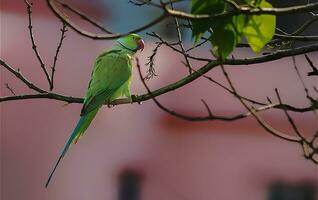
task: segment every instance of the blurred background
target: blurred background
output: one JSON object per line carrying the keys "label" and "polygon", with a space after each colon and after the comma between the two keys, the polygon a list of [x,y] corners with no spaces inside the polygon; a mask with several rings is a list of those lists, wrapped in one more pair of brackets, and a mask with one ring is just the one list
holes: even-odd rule
{"label": "blurred background", "polygon": [[[59,154],[79,118],[81,104],[67,104],[55,100],[36,99],[30,100],[4,102],[0,104],[1,158],[1,200],[53,200],[57,199],[80,200],[88,199],[153,200],[224,200],[228,199],[247,200],[317,200],[318,169],[316,165],[304,158],[301,147],[275,137],[266,132],[251,118],[230,122],[213,121],[207,122],[187,122],[170,116],[159,109],[151,100],[138,104],[116,106],[112,108],[103,107],[84,136],[77,145],[73,145],[59,167],[48,189],[44,188],[45,181]],[[269,63],[229,69],[231,76],[242,94],[264,101],[269,97],[275,99],[274,87],[278,87],[284,100],[293,105],[301,107],[309,104],[304,97],[304,91],[293,70],[292,62],[289,58]],[[24,75],[35,84],[47,89],[47,83],[31,48],[31,43],[28,32],[28,15],[23,1],[1,0],[0,14],[1,18],[1,58],[15,68],[19,68]],[[54,91],[69,96],[83,96],[88,84],[93,63],[98,54],[111,46],[114,41],[98,41],[82,37],[70,30],[66,34],[57,65]],[[239,102],[223,90],[204,79],[200,79],[187,86],[157,98],[165,105],[181,113],[197,115],[205,115],[206,111],[200,99],[205,100],[216,114],[233,115],[244,111]],[[155,18],[159,14],[157,10],[133,5],[124,0],[112,1],[95,0],[91,1],[70,0],[66,1],[116,31],[125,32]],[[33,13],[33,28],[38,48],[47,66],[51,66],[60,35],[61,22],[51,13],[44,1],[34,0]],[[187,70],[181,63],[182,57],[167,48],[161,48],[156,59],[156,76],[147,83],[153,90],[173,82],[187,75]],[[155,31],[174,40],[174,27],[167,21],[141,33],[145,37],[146,49],[137,55],[144,66],[152,52],[154,41],[144,33]],[[4,86],[7,82],[16,94],[27,94],[32,92],[1,66],[1,96],[11,95],[9,90]],[[271,111],[261,115],[278,129],[292,133],[292,129],[281,111]],[[293,115],[301,130],[312,135],[317,128],[317,123],[312,113]],[[301,55],[296,60],[308,85],[318,85],[313,78],[309,78],[305,75],[311,69]],[[132,86],[133,94],[142,94],[146,92],[135,70]],[[279,23],[285,24],[288,31],[302,23],[301,21],[280,19]],[[225,82],[219,69],[214,69],[208,74],[216,79]],[[247,49],[234,52],[236,57],[254,56]],[[201,56],[210,56],[208,48],[202,48],[194,53]],[[88,30],[96,31],[74,16],[73,20]],[[190,33],[184,32],[188,47],[191,46]],[[317,67],[318,63],[317,53],[309,54]]]}

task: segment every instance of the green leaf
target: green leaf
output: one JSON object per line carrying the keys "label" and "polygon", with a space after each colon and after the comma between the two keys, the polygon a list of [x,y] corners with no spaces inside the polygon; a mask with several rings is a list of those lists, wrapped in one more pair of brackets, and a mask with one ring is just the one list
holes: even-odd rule
{"label": "green leaf", "polygon": [[237,44],[238,43],[240,42],[243,31],[244,28],[247,22],[247,17],[244,15],[238,15],[227,19],[219,20],[217,24],[217,27],[213,33],[210,39],[213,47],[212,48],[212,53],[217,57],[223,59],[227,57],[233,51]]}
{"label": "green leaf", "polygon": [[[194,14],[207,14],[211,15],[216,14],[223,12],[225,8],[225,4],[223,0],[192,0],[191,9],[191,13]],[[192,23],[193,31],[192,29],[192,34],[195,39],[195,42],[199,41],[201,37],[209,28],[213,27],[214,22],[212,21],[214,20],[193,20]]]}
{"label": "green leaf", "polygon": [[239,43],[241,39],[243,32],[244,29],[247,23],[248,19],[249,18],[245,15],[241,14],[241,15],[234,16],[232,17],[230,22],[227,26],[235,32],[236,36],[236,43]]}
{"label": "green leaf", "polygon": [[[272,15],[251,15],[253,16],[249,16],[249,19],[243,31],[248,42],[253,51],[259,53],[263,48],[272,38],[275,32],[276,24],[276,16]],[[259,7],[262,8],[271,8],[272,6],[271,4],[264,0],[260,3]]]}
{"label": "green leaf", "polygon": [[211,42],[213,47],[212,49],[212,53],[213,53],[215,57],[223,59],[225,58],[232,52],[236,45],[236,35],[234,31],[230,29],[223,29],[217,28],[211,37]]}

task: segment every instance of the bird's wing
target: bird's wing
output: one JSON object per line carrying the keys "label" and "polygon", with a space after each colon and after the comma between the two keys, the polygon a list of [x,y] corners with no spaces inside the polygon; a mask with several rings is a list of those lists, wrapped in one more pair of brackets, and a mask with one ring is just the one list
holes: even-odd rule
{"label": "bird's wing", "polygon": [[104,54],[100,55],[96,60],[93,71],[92,76],[86,95],[83,107],[81,112],[81,116],[85,115],[99,106],[101,106],[105,101],[109,100],[116,91],[127,81],[128,81],[131,75],[131,62],[130,57],[126,55],[119,52],[111,52]]}

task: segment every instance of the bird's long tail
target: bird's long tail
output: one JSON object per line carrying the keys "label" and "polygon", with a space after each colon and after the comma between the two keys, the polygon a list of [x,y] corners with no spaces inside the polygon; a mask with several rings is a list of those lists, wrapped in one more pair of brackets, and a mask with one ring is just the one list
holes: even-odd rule
{"label": "bird's long tail", "polygon": [[87,114],[81,117],[71,135],[69,139],[65,145],[63,150],[60,155],[54,167],[49,176],[45,185],[46,189],[47,188],[55,171],[61,160],[65,155],[67,152],[69,148],[72,143],[77,143],[77,142],[84,133],[96,115],[100,107],[99,107]]}

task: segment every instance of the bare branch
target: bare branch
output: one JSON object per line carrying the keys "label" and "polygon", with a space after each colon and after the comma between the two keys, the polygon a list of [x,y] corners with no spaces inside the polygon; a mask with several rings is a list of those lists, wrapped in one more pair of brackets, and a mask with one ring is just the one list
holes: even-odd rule
{"label": "bare branch", "polygon": [[69,103],[83,103],[83,98],[72,97],[70,96],[65,96],[54,93],[40,93],[38,94],[26,94],[22,95],[8,96],[0,97],[0,102],[10,101],[14,100],[18,100],[35,99],[52,99],[62,101]]}
{"label": "bare branch", "polygon": [[155,62],[155,57],[157,54],[159,48],[161,47],[162,43],[160,42],[158,42],[156,46],[153,50],[152,52],[153,52],[148,58],[148,62],[146,64],[148,67],[147,74],[145,78],[146,80],[150,80],[151,79],[155,76],[157,76],[155,72],[155,68],[154,67],[155,63],[154,60]]}
{"label": "bare branch", "polygon": [[11,93],[12,94],[15,96],[16,94],[13,90],[9,85],[7,82],[5,85],[6,87]]}
{"label": "bare branch", "polygon": [[[249,58],[239,59],[226,59],[222,62],[227,65],[245,65],[256,64],[280,59],[286,57],[301,55],[305,53],[313,52],[318,50],[318,43],[313,43],[315,44],[312,44],[300,47],[281,50],[278,50],[271,53],[265,54],[261,56]],[[183,53],[172,45],[167,42],[157,34],[153,32],[153,33],[149,34],[148,32],[148,35],[156,38],[164,44],[173,50],[181,54]],[[218,62],[218,61],[211,59],[207,58],[197,57],[187,54],[183,54],[186,56],[190,59],[201,61],[214,62]]]}
{"label": "bare branch", "polygon": [[305,41],[318,41],[318,36],[301,36],[293,35],[281,34],[277,34],[277,33],[273,36],[276,38],[278,38],[282,40],[290,40]]}
{"label": "bare branch", "polygon": [[57,48],[56,51],[54,58],[54,60],[51,73],[51,82],[50,91],[52,91],[54,87],[54,77],[56,69],[56,64],[57,60],[63,41],[65,38],[66,37],[65,34],[67,31],[66,24],[63,23],[63,26],[61,30],[61,35],[59,43]]}
{"label": "bare branch", "polygon": [[[192,116],[179,113],[170,109],[169,109],[162,104],[154,97],[153,93],[150,89],[146,83],[144,78],[143,77],[140,67],[139,60],[140,59],[136,58],[136,62],[140,79],[142,82],[148,93],[147,95],[152,96],[151,98],[160,109],[173,116],[184,120],[196,122],[199,121],[211,121],[215,120],[228,121],[233,121],[241,119],[249,116],[254,114],[258,112],[264,111],[274,107],[275,106],[274,104],[270,105],[263,106],[243,114],[240,114],[232,116],[220,116],[212,114],[211,110],[210,109],[207,104],[203,101],[202,101],[208,111],[209,116]],[[275,130],[274,129],[274,133],[281,137],[284,137],[286,140],[290,140],[296,142],[297,138],[292,136],[286,135]],[[133,99],[133,102],[138,101],[135,99]]]}
{"label": "bare branch", "polygon": [[315,67],[313,63],[307,55],[305,53],[305,57],[308,63],[312,69],[312,71],[307,73],[308,76],[318,76],[318,69]]}
{"label": "bare branch", "polygon": [[307,21],[295,31],[292,33],[290,34],[292,35],[296,35],[300,34],[306,30],[309,26],[318,20],[318,15],[312,15],[312,18]]}
{"label": "bare branch", "polygon": [[57,2],[63,7],[79,16],[83,19],[87,21],[93,25],[98,28],[102,31],[109,34],[114,34],[110,31],[105,27],[98,22],[91,18],[87,16],[87,15],[80,11],[68,5],[67,3],[59,1],[60,0],[54,0]]}
{"label": "bare branch", "polygon": [[[310,96],[309,91],[307,87],[303,78],[302,77],[297,65],[295,56],[292,56],[293,66],[294,64],[294,70],[295,70],[298,77],[302,85],[307,98],[309,100],[312,105],[316,103],[317,101],[313,98]],[[317,120],[318,118],[318,112],[317,114],[316,109],[314,109],[312,110],[314,114],[316,117]]]}
{"label": "bare branch", "polygon": [[164,6],[165,11],[171,16],[172,16],[184,19],[195,20],[209,20],[217,18],[223,18],[227,17],[241,14],[250,15],[260,15],[264,14],[273,15],[277,15],[290,14],[301,13],[310,12],[318,10],[318,4],[317,2],[315,3],[311,3],[303,5],[287,7],[283,8],[255,8],[243,6],[236,7],[238,8],[234,10],[222,13],[213,15],[201,14],[203,15],[195,15],[188,13],[176,10],[171,10],[168,6]]}
{"label": "bare branch", "polygon": [[213,116],[212,112],[210,108],[206,102],[205,103],[204,99],[201,99],[201,101],[204,105],[209,115],[209,117]]}
{"label": "bare branch", "polygon": [[73,22],[59,10],[53,2],[56,0],[46,0],[49,7],[52,11],[60,20],[66,24],[72,29],[79,34],[83,36],[88,37],[92,39],[115,39],[121,37],[122,37],[131,33],[137,33],[157,24],[167,17],[166,13],[164,12],[158,17],[152,21],[134,30],[132,30],[126,33],[117,33],[109,34],[111,33],[103,34],[99,34],[86,31],[82,29]]}
{"label": "bare branch", "polygon": [[[177,89],[195,80],[218,65],[221,62],[219,61],[207,59],[210,62],[202,67],[191,74],[171,84],[165,86],[154,91],[150,94],[144,94],[139,96],[135,98],[133,102],[140,102],[148,100],[154,97],[162,95],[166,93]],[[223,62],[229,65],[245,65],[261,63],[295,55],[303,54],[304,53],[313,51],[318,50],[318,44],[308,45],[308,46],[291,49],[277,51],[270,54],[253,58],[245,59],[235,59],[237,60],[229,59]],[[0,60],[0,65],[2,65],[24,82],[31,88],[41,93],[45,93],[45,91],[35,86],[23,77],[21,74],[10,67],[4,61]],[[302,108],[298,109],[291,106],[285,105],[280,105],[282,106],[277,105],[277,108],[287,107],[295,111],[305,112],[309,109],[317,109],[317,104],[313,104],[312,107],[306,108]]]}
{"label": "bare branch", "polygon": [[[301,139],[306,141],[306,139],[303,134],[299,131],[294,121],[287,111],[283,109],[284,112],[288,120],[292,127],[295,132]],[[280,104],[282,104],[282,101],[279,93],[277,88],[275,88],[275,92]]]}
{"label": "bare branch", "polygon": [[301,138],[294,136],[288,135],[277,130],[272,127],[264,121],[261,117],[257,115],[255,108],[250,108],[244,101],[237,92],[232,82],[229,77],[229,76],[224,67],[222,63],[221,66],[221,68],[224,75],[232,90],[234,91],[235,95],[237,98],[241,103],[254,117],[261,127],[262,127],[268,132],[275,136],[288,141],[301,143]]}
{"label": "bare branch", "polygon": [[14,69],[8,64],[1,59],[0,60],[0,65],[2,66],[15,76],[19,79],[26,85],[31,89],[40,93],[44,93],[45,91],[36,86],[32,83],[25,77],[22,75],[19,69],[17,70]]}
{"label": "bare branch", "polygon": [[[188,52],[194,49],[196,49],[196,48],[201,46],[207,42],[210,41],[209,38],[204,38],[203,41],[190,48],[185,51]],[[249,48],[249,45],[248,46]]]}
{"label": "bare branch", "polygon": [[37,45],[36,45],[32,28],[32,3],[30,3],[26,0],[25,0],[26,6],[27,4],[28,21],[29,24],[28,25],[29,33],[32,44],[32,48],[39,62],[40,66],[42,69],[48,82],[50,89],[51,87],[51,80],[49,74],[43,61],[37,49]]}
{"label": "bare branch", "polygon": [[[186,51],[184,47],[182,39],[181,32],[178,19],[175,17],[174,19],[177,33],[178,43],[180,48],[185,61],[185,65],[188,69],[190,75],[192,72],[192,65],[187,56],[186,55]],[[171,1],[171,8],[174,9],[173,7],[173,3]]]}

